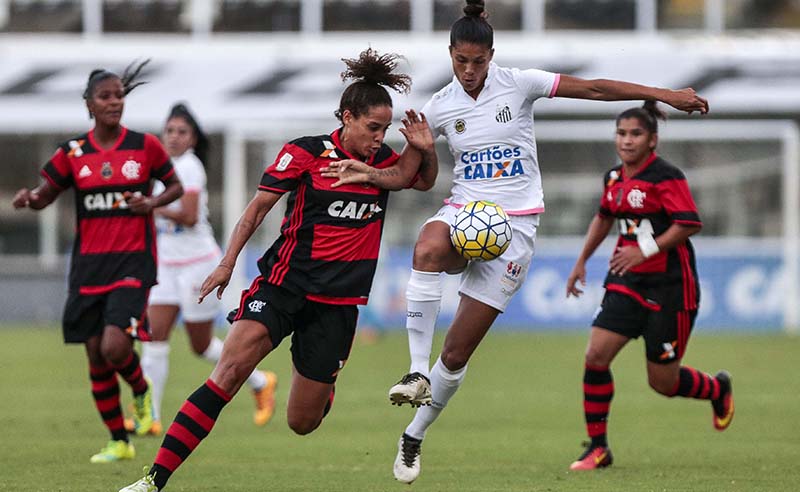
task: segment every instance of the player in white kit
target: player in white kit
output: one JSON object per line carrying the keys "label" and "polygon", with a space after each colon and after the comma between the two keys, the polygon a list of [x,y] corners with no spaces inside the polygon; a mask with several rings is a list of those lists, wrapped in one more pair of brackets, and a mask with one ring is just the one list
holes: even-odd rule
{"label": "player in white kit", "polygon": [[[464,379],[468,360],[497,317],[506,307],[525,279],[532,259],[539,216],[545,210],[534,136],[532,104],[541,97],[562,97],[610,101],[644,99],[659,100],[685,112],[708,112],[708,103],[691,89],[675,91],[610,80],[589,80],[537,70],[500,67],[493,63],[493,29],[487,21],[482,0],[467,0],[465,15],[452,25],[449,48],[454,74],[452,82],[436,93],[421,111],[435,136],[445,136],[455,162],[454,181],[450,196],[440,210],[423,225],[414,249],[412,272],[407,288],[407,327],[411,360],[410,370],[388,393],[393,404],[421,407],[399,440],[393,475],[399,481],[410,483],[419,476],[421,443],[427,429],[439,415]],[[501,205],[511,218],[513,238],[507,251],[495,261],[469,263],[456,252],[450,241],[450,225],[460,206],[474,200],[489,200]],[[446,336],[441,354],[429,372],[433,333],[442,298],[441,273],[462,271],[459,306]],[[340,177],[341,183],[365,181],[395,190],[417,172],[417,168],[373,170],[351,160],[332,165],[323,175]]]}
{"label": "player in white kit", "polygon": [[[213,335],[213,324],[221,309],[221,301],[212,295],[203,303],[197,303],[201,286],[207,274],[215,268],[222,256],[208,219],[208,202],[207,179],[204,166],[209,141],[186,105],[178,104],[172,108],[164,128],[163,139],[166,150],[170,154],[175,170],[185,187],[185,193],[181,200],[155,210],[157,234],[158,268],[158,283],[150,292],[148,313],[153,341],[143,344],[142,366],[146,376],[152,381],[155,424],[149,433],[157,435],[161,433],[160,410],[169,368],[169,336],[179,314],[183,317],[184,324],[193,352],[213,364],[218,360],[222,351],[223,341]],[[274,394],[277,378],[274,373],[255,370],[247,381],[253,392],[257,404],[253,422],[260,427],[268,422],[274,410]],[[157,184],[153,195],[161,192]]]}

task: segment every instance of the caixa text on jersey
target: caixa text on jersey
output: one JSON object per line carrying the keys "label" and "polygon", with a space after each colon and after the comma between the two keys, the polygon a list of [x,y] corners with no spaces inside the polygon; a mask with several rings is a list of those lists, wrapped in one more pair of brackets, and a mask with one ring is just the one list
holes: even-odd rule
{"label": "caixa text on jersey", "polygon": [[461,154],[460,159],[461,162],[466,165],[478,163],[486,163],[490,161],[500,161],[507,160],[511,158],[519,158],[522,154],[520,147],[518,146],[512,148],[508,147],[495,146],[493,147],[472,152],[465,152]]}

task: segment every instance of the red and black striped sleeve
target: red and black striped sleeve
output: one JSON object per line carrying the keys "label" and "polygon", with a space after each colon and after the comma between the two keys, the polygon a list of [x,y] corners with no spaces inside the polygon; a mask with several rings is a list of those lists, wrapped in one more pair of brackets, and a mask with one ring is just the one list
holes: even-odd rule
{"label": "red and black striped sleeve", "polygon": [[656,188],[658,191],[662,207],[673,223],[691,226],[698,226],[702,225],[697,208],[688,185],[685,175],[679,169],[674,168],[669,177],[657,183]]}
{"label": "red and black striped sleeve", "polygon": [[145,154],[150,164],[150,174],[152,178],[164,181],[175,173],[170,157],[157,137],[151,134],[145,134],[144,146]]}
{"label": "red and black striped sleeve", "polygon": [[272,192],[282,194],[296,189],[301,181],[302,176],[314,162],[314,158],[309,151],[293,142],[285,144],[277,156],[274,162],[266,168],[262,176],[259,186],[259,190]]}
{"label": "red and black striped sleeve", "polygon": [[72,174],[70,162],[66,152],[64,146],[60,146],[51,158],[45,165],[41,171],[41,175],[52,185],[59,190],[63,190],[70,187],[74,184],[74,179]]}

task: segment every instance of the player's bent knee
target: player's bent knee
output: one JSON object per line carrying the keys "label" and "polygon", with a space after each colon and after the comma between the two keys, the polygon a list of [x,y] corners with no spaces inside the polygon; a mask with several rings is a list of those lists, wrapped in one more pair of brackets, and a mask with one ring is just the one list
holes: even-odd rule
{"label": "player's bent knee", "polygon": [[673,396],[676,381],[669,380],[662,378],[649,377],[648,380],[649,386],[655,391],[660,394],[667,396]]}
{"label": "player's bent knee", "polygon": [[602,351],[589,347],[585,354],[585,361],[586,365],[597,367],[604,367],[610,365],[610,358]]}
{"label": "player's bent knee", "polygon": [[424,242],[420,242],[415,245],[413,257],[413,268],[418,270],[427,271],[442,271],[450,250],[450,243],[441,244],[431,241]]}
{"label": "player's bent knee", "polygon": [[464,353],[460,353],[457,351],[443,351],[440,357],[443,365],[450,371],[453,372],[457,371],[465,367],[468,361],[468,357]]}
{"label": "player's bent knee", "polygon": [[299,435],[306,435],[312,433],[321,423],[321,418],[310,418],[306,416],[297,416],[289,414],[287,418],[288,425],[292,431]]}

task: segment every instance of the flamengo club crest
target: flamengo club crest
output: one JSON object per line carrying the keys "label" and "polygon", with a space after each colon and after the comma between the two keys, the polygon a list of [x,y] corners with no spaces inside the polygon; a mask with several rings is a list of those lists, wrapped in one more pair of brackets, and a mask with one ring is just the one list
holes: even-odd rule
{"label": "flamengo club crest", "polygon": [[644,207],[644,201],[646,197],[646,193],[638,189],[633,189],[628,193],[627,198],[628,203],[631,207],[636,209]]}
{"label": "flamengo club crest", "polygon": [[121,169],[123,176],[130,180],[139,179],[141,167],[141,163],[131,159],[124,163]]}

